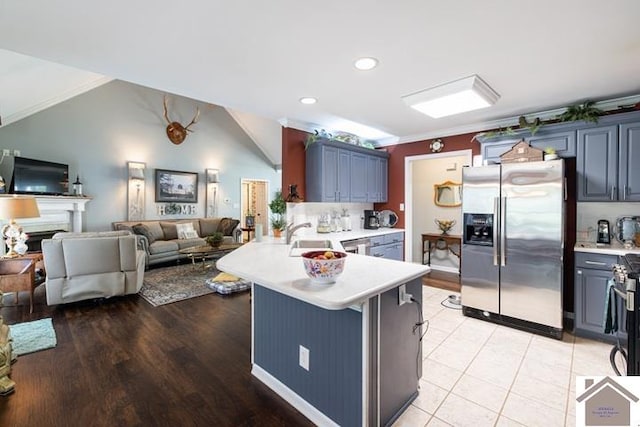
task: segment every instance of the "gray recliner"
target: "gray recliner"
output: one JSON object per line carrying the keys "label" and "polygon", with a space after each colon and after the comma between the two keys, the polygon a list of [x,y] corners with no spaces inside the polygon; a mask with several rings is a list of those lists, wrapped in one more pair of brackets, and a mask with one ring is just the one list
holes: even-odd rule
{"label": "gray recliner", "polygon": [[50,239],[42,240],[42,247],[46,277],[46,285],[47,305],[53,305],[90,299],[137,293],[142,285],[145,266],[145,252],[137,248],[136,236],[127,231],[108,232],[58,233]]}

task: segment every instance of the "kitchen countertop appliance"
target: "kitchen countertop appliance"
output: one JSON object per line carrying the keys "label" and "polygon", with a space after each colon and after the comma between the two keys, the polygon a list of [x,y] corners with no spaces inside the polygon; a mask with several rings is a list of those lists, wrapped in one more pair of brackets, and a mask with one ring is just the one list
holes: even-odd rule
{"label": "kitchen countertop appliance", "polygon": [[617,218],[614,230],[614,234],[616,238],[620,243],[633,246],[637,244],[635,239],[640,239],[640,216],[623,216],[618,218]]}
{"label": "kitchen countertop appliance", "polygon": [[[640,306],[640,298],[637,289],[637,284],[640,277],[640,255],[636,254],[627,254],[620,257],[621,263],[613,266],[614,280],[615,281],[614,290],[624,301],[623,305],[626,312],[627,350],[627,370],[626,375],[631,376],[640,376],[640,314],[638,310]],[[615,346],[613,351],[618,350]]]}
{"label": "kitchen countertop appliance", "polygon": [[599,220],[597,228],[597,243],[606,244],[610,244],[610,226],[608,220]]}
{"label": "kitchen countertop appliance", "polygon": [[364,229],[378,229],[380,226],[380,212],[373,210],[364,210]]}
{"label": "kitchen countertop appliance", "polygon": [[562,160],[516,163],[463,168],[462,200],[463,232],[461,267],[461,299],[464,315],[505,324],[560,339],[562,335],[563,248],[564,228],[564,164]]}

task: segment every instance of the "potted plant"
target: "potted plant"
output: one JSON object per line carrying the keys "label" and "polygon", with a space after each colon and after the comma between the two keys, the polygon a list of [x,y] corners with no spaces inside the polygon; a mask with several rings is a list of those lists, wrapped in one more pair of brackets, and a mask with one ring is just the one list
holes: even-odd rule
{"label": "potted plant", "polygon": [[548,147],[544,149],[544,159],[545,161],[550,160],[554,160],[558,158],[555,148],[551,147]]}
{"label": "potted plant", "polygon": [[286,226],[286,220],[285,216],[286,210],[286,202],[282,195],[282,191],[276,191],[274,199],[269,203],[269,207],[272,213],[270,221],[274,233],[274,237],[280,237],[282,230],[284,230]]}
{"label": "potted plant", "polygon": [[224,237],[223,233],[219,232],[216,231],[205,238],[205,240],[210,246],[214,247],[218,247],[222,244]]}

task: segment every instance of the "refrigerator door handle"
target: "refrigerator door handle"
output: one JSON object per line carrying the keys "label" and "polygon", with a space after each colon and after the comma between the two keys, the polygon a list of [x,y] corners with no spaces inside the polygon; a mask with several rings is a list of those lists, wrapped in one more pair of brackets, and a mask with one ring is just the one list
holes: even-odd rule
{"label": "refrigerator door handle", "polygon": [[[493,265],[496,266],[498,265],[498,224],[493,223],[493,234],[492,238],[493,244]],[[497,217],[500,207],[499,198],[495,196],[494,201],[494,208],[493,212],[494,218],[498,218]]]}
{"label": "refrigerator door handle", "polygon": [[501,198],[500,209],[500,265],[504,267],[506,264],[506,202],[507,198]]}

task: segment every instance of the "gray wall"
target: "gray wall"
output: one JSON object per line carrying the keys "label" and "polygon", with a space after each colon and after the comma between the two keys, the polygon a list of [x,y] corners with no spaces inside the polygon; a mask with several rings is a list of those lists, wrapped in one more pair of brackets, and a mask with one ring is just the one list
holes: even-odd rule
{"label": "gray wall", "polygon": [[[163,116],[163,92],[119,81],[114,81],[22,120],[0,128],[0,149],[18,149],[24,157],[69,164],[71,183],[79,173],[84,193],[94,199],[87,204],[84,228],[88,231],[110,229],[110,222],[127,219],[127,161],[146,162],[146,219],[158,218],[155,200],[153,169],[158,168],[199,173],[199,187],[196,217],[205,216],[205,195],[204,172],[205,168],[217,168],[221,171],[218,195],[218,215],[240,218],[240,178],[262,179],[270,181],[270,188],[280,188],[281,176],[224,108],[173,95],[169,96],[169,118],[185,125],[191,120],[198,106],[201,112],[198,123],[192,126],[193,131],[180,146],[173,145],[165,135],[166,122]],[[0,173],[9,185],[13,162],[13,157],[5,157],[0,167]]]}

